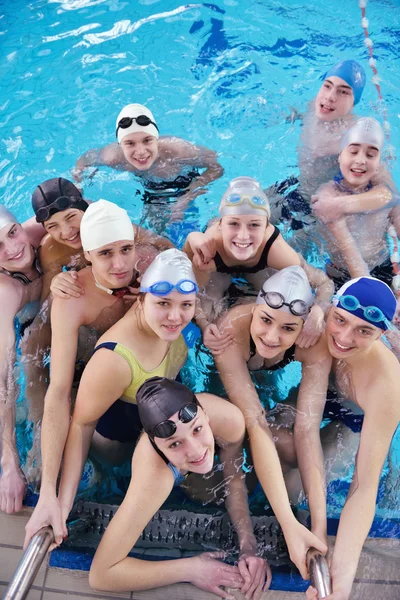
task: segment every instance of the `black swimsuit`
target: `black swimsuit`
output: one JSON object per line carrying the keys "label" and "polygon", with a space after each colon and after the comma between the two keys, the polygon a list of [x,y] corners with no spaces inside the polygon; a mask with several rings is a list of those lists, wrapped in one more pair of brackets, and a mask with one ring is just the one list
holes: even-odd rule
{"label": "black swimsuit", "polygon": [[254,266],[250,267],[243,265],[227,266],[223,261],[219,253],[216,253],[214,259],[216,267],[216,271],[222,273],[232,274],[239,273],[256,273],[264,269],[268,266],[267,262],[270,249],[272,245],[279,235],[280,233],[279,229],[274,225],[274,231],[271,236],[266,242],[264,247],[259,262]]}
{"label": "black swimsuit", "polygon": [[[297,346],[293,345],[286,350],[282,360],[275,364],[269,367],[263,367],[260,369],[253,369],[256,370],[265,370],[272,371],[277,370],[283,368],[295,360],[295,351],[296,347]],[[255,343],[253,339],[250,334],[250,354],[249,361],[256,353],[256,347]]]}
{"label": "black swimsuit", "polygon": [[184,194],[192,181],[200,175],[199,171],[197,169],[193,169],[185,174],[178,175],[174,180],[168,181],[153,181],[149,180],[144,183],[145,190],[143,196],[144,203],[161,203],[162,199],[175,198]]}

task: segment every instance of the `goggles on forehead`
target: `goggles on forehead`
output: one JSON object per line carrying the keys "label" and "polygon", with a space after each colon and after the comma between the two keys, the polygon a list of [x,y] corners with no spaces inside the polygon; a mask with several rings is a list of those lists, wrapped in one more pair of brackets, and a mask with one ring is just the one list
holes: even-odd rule
{"label": "goggles on forehead", "polygon": [[366,320],[372,323],[377,323],[383,322],[388,329],[394,329],[394,327],[390,321],[386,317],[380,308],[375,306],[371,306],[365,307],[361,305],[359,301],[355,296],[351,295],[335,295],[331,298],[340,302],[340,307],[350,312],[354,312],[359,309],[361,309]]}
{"label": "goggles on forehead", "polygon": [[[159,423],[153,428],[151,432],[148,432],[151,437],[168,438],[172,436],[176,431],[177,427],[176,422],[170,420],[166,420]],[[178,414],[178,420],[183,423],[186,424],[192,421],[197,415],[198,409],[198,405],[194,402],[185,405],[181,408]]]}
{"label": "goggles on forehead", "polygon": [[242,204],[247,203],[256,208],[268,210],[268,206],[266,201],[264,197],[253,195],[255,196],[251,196],[243,194],[232,193],[227,196],[223,201],[223,205],[228,206],[238,206]]}
{"label": "goggles on forehead", "polygon": [[46,206],[38,208],[35,212],[37,222],[41,223],[49,219],[51,215],[51,210],[56,209],[60,211],[65,210],[68,208],[77,208],[83,211],[83,203],[87,205],[83,198],[68,196],[60,196],[52,203]]}
{"label": "goggles on forehead", "polygon": [[116,136],[118,136],[118,129],[126,129],[130,127],[134,120],[140,126],[145,127],[151,124],[159,131],[157,124],[153,121],[146,115],[140,115],[137,117],[124,117],[119,120],[116,131]]}
{"label": "goggles on forehead", "polygon": [[169,281],[163,281],[157,282],[146,288],[140,288],[140,291],[146,293],[148,292],[155,295],[163,296],[167,295],[175,289],[182,294],[190,294],[194,292],[197,293],[199,288],[195,282],[191,280],[187,279],[183,279],[172,285]]}
{"label": "goggles on forehead", "polygon": [[286,303],[283,295],[278,292],[260,290],[260,294],[263,299],[267,305],[271,308],[275,309],[279,309],[283,306],[287,306],[293,315],[302,317],[303,316],[310,312],[310,308],[304,301],[300,299],[296,299],[290,302],[291,303]]}

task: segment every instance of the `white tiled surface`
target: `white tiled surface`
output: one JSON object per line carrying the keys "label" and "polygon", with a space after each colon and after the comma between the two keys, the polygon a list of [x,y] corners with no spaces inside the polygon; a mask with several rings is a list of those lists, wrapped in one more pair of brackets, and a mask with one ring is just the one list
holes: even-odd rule
{"label": "white tiled surface", "polygon": [[[32,589],[27,596],[27,600],[104,600],[105,598],[127,600],[216,600],[217,596],[199,590],[188,584],[181,584],[144,592],[122,593],[115,594],[95,591],[89,588],[87,572],[49,568],[46,561],[40,569]],[[369,539],[366,543],[360,562],[351,600],[400,600],[400,540],[377,540]],[[24,528],[32,509],[25,509],[20,514],[11,516],[0,512],[0,596],[2,597],[22,555],[22,547],[24,536]],[[301,593],[267,591],[263,595],[261,600],[304,600],[305,595]],[[236,592],[232,594],[239,600],[244,598],[240,593]]]}

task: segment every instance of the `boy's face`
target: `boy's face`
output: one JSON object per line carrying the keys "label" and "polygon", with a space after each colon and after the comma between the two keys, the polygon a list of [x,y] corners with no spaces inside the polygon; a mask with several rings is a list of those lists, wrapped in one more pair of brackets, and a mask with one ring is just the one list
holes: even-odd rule
{"label": "boy's face", "polygon": [[315,103],[315,109],[317,118],[322,121],[332,121],[340,118],[350,113],[354,104],[354,97],[352,88],[342,79],[336,76],[332,76],[324,81],[317,95]]}
{"label": "boy's face", "polygon": [[105,245],[89,252],[85,252],[85,258],[92,263],[92,268],[99,283],[104,286],[115,289],[129,285],[132,280],[135,267],[136,258],[134,242],[130,240],[122,240]]}
{"label": "boy's face", "polygon": [[326,323],[326,337],[329,351],[332,356],[337,359],[347,359],[362,351],[369,349],[372,344],[382,335],[382,330],[368,322],[358,317],[343,309],[332,306],[329,311]]}
{"label": "boy's face", "polygon": [[150,168],[158,157],[158,139],[155,137],[144,132],[138,132],[134,133],[131,133],[125,136],[120,143],[121,148],[125,158],[134,168],[143,171],[150,169]]}
{"label": "boy's face", "polygon": [[356,188],[367,185],[371,179],[376,173],[379,167],[380,159],[380,150],[375,146],[364,143],[361,144],[350,144],[343,149],[339,156],[339,163],[341,172],[348,186]]}
{"label": "boy's face", "polygon": [[55,241],[75,249],[81,249],[80,224],[84,213],[81,209],[70,208],[51,215],[51,217],[43,223],[45,229]]}
{"label": "boy's face", "polygon": [[21,225],[17,223],[11,223],[0,229],[0,266],[5,269],[11,272],[21,272],[25,269],[31,267],[34,259],[34,252],[29,239],[28,235]]}

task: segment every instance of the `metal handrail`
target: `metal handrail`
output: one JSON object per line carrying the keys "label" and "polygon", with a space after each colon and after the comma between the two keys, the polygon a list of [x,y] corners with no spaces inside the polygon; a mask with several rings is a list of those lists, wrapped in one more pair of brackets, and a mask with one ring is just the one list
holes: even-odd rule
{"label": "metal handrail", "polygon": [[55,541],[52,527],[48,526],[41,529],[34,535],[25,551],[14,575],[6,590],[3,600],[24,600],[26,597],[51,544]]}
{"label": "metal handrail", "polygon": [[314,548],[310,548],[307,553],[306,559],[312,585],[317,591],[319,599],[325,598],[332,593],[331,579],[328,565],[326,559],[319,551]]}

